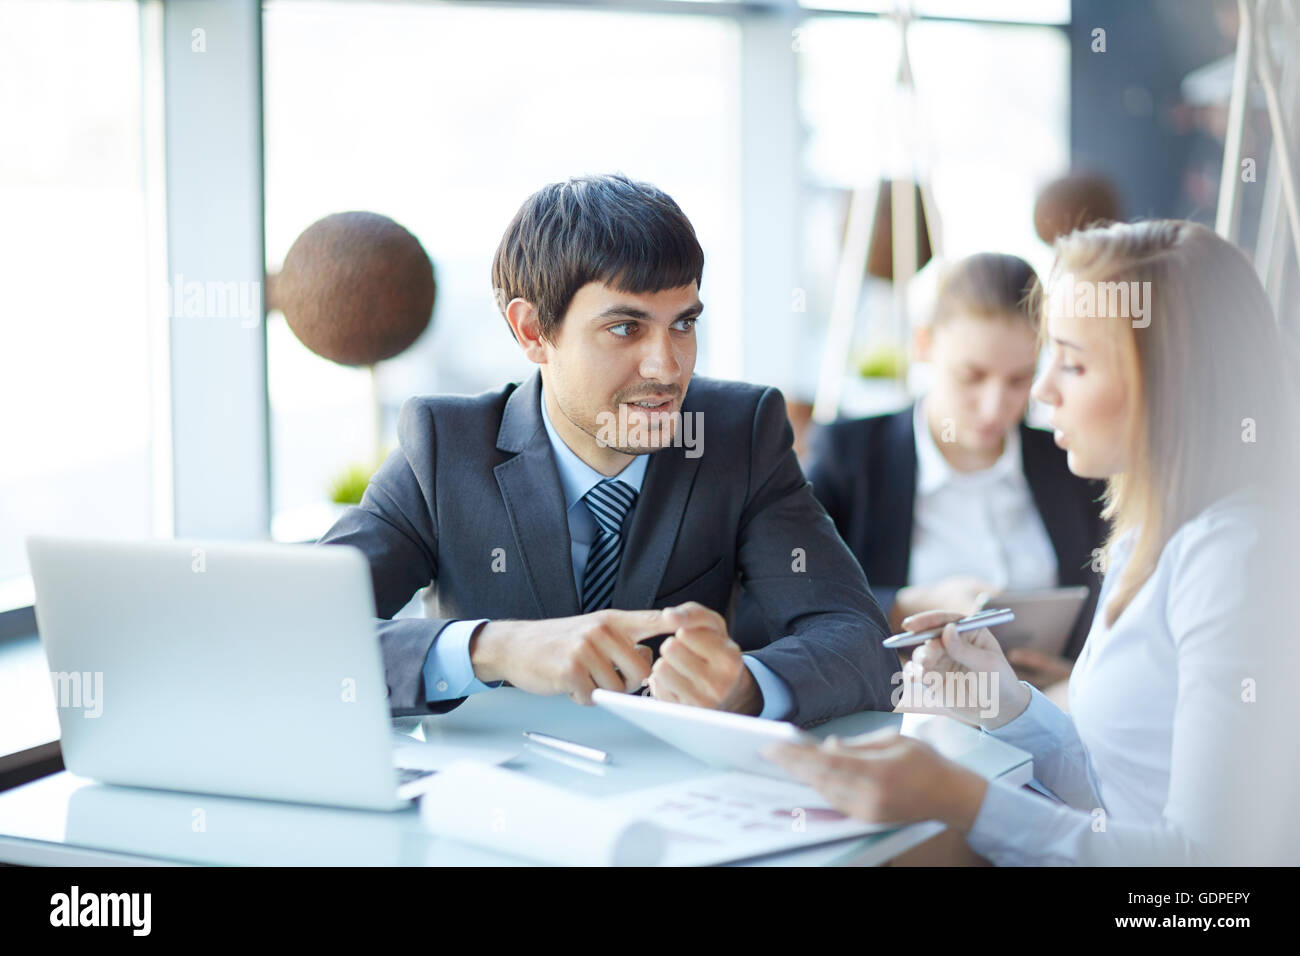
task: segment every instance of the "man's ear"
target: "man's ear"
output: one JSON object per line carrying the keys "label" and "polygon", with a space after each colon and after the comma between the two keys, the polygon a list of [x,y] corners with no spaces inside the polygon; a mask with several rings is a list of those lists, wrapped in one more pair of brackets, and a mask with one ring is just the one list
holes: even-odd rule
{"label": "man's ear", "polygon": [[506,305],[505,316],[511,329],[525,356],[533,363],[541,365],[546,363],[546,351],[536,306],[526,300],[516,297]]}

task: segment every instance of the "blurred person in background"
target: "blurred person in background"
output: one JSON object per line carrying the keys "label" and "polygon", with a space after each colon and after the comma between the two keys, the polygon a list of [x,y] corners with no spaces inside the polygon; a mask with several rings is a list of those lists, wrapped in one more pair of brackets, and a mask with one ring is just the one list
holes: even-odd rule
{"label": "blurred person in background", "polygon": [[984,595],[1076,585],[1091,590],[1061,660],[1025,648],[1012,652],[1022,676],[1045,688],[1064,679],[1086,636],[1101,582],[1092,565],[1105,530],[1100,517],[1102,485],[1072,475],[1050,432],[1029,427],[1024,421],[1039,354],[1037,313],[1031,301],[1039,279],[1028,263],[1012,255],[983,252],[952,263],[940,276],[930,320],[914,332],[913,356],[932,365],[932,385],[921,399],[900,412],[822,426],[813,437],[808,476],[818,497],[861,565],[894,632],[906,616],[937,607],[970,613]]}

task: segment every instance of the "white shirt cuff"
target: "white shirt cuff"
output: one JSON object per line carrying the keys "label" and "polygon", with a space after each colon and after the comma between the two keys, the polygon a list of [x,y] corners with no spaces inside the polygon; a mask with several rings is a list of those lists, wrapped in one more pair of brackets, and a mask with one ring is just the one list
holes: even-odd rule
{"label": "white shirt cuff", "polygon": [[469,644],[477,627],[488,620],[452,621],[436,637],[426,658],[424,669],[426,700],[430,702],[458,699],[500,686],[499,682],[491,685],[481,682],[474,674],[469,652]]}
{"label": "white shirt cuff", "polygon": [[743,655],[743,661],[749,669],[763,696],[763,705],[759,718],[778,720],[783,719],[791,712],[793,704],[793,696],[784,680],[759,660],[750,655]]}

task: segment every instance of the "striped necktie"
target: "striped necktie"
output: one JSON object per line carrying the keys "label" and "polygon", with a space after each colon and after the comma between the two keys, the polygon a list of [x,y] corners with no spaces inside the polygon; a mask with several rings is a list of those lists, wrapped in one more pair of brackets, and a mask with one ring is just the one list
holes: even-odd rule
{"label": "striped necktie", "polygon": [[587,613],[610,607],[618,572],[622,548],[621,530],[627,514],[635,503],[637,492],[626,484],[614,479],[605,479],[590,489],[583,498],[584,502],[598,524],[598,532],[589,552],[583,576],[582,599],[582,612]]}

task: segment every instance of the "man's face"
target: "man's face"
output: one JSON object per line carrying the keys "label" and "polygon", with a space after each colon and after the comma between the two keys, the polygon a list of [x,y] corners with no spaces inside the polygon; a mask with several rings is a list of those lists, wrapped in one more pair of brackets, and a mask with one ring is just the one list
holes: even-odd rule
{"label": "man's face", "polygon": [[[585,460],[588,451],[604,464],[615,467],[627,455],[643,454],[672,444],[697,355],[696,320],[702,309],[696,284],[646,294],[623,293],[605,284],[592,282],[583,286],[574,297],[552,342],[542,341],[542,373],[552,422],[565,440]],[[605,470],[598,462],[588,461],[599,470]]]}

